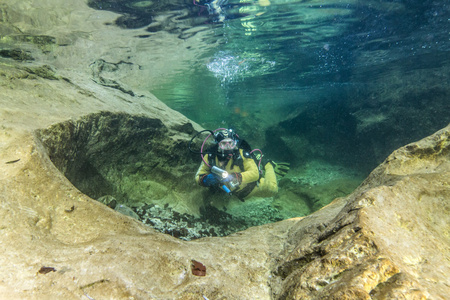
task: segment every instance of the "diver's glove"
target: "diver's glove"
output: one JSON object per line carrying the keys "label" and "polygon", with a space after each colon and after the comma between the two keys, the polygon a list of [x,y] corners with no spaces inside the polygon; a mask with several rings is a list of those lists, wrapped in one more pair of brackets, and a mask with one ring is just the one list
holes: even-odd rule
{"label": "diver's glove", "polygon": [[228,176],[229,180],[235,184],[240,185],[242,182],[242,177],[241,173],[237,173],[235,172],[233,173]]}
{"label": "diver's glove", "polygon": [[290,168],[290,163],[286,163],[282,162],[281,163],[277,163],[273,161],[270,161],[274,169],[274,171],[278,176],[283,177],[286,175]]}
{"label": "diver's glove", "polygon": [[203,175],[203,176],[200,181],[203,186],[208,187],[214,186],[219,184],[219,180],[216,175],[212,174],[207,174],[209,175]]}

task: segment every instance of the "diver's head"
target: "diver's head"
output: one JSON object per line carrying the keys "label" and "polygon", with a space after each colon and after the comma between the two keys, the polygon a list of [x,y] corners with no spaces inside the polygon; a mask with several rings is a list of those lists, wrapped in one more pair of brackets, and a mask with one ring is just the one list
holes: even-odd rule
{"label": "diver's head", "polygon": [[237,134],[231,129],[225,129],[227,130],[218,131],[215,135],[215,140],[218,146],[217,147],[217,155],[218,159],[222,161],[231,158],[235,150],[238,149],[238,144],[239,140]]}

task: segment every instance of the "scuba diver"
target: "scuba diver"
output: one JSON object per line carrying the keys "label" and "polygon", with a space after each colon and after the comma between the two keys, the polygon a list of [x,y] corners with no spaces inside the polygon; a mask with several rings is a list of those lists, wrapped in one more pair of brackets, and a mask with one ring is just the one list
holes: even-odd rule
{"label": "scuba diver", "polygon": [[[258,149],[252,150],[248,143],[242,139],[231,129],[219,128],[214,131],[206,130],[200,132],[193,137],[189,145],[190,150],[195,153],[201,154],[202,158],[202,162],[195,176],[195,180],[200,186],[215,188],[220,188],[230,195],[235,195],[242,201],[254,196],[265,197],[273,197],[278,191],[278,187],[276,175],[284,176],[289,169],[289,163],[276,163],[272,161],[263,161],[262,151]],[[204,141],[200,152],[194,152],[190,146],[194,138],[206,131],[211,132]],[[214,136],[214,145],[204,153],[203,148],[210,136]],[[260,169],[262,164],[264,169]],[[260,153],[255,154],[256,150]]]}

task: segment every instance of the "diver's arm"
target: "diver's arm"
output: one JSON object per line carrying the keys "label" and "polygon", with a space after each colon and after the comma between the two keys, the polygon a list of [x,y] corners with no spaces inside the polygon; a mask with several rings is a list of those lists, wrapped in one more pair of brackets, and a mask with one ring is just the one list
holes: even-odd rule
{"label": "diver's arm", "polygon": [[255,162],[251,157],[249,158],[242,156],[243,158],[244,167],[245,171],[241,173],[240,173],[242,177],[242,183],[245,184],[257,181],[259,178],[259,173],[258,168]]}
{"label": "diver's arm", "polygon": [[[204,161],[202,161],[200,166],[195,176],[195,179],[196,183],[202,185],[201,180],[204,176],[210,174],[211,172],[209,166],[206,165]],[[206,162],[208,162],[208,158],[206,155],[204,158]]]}

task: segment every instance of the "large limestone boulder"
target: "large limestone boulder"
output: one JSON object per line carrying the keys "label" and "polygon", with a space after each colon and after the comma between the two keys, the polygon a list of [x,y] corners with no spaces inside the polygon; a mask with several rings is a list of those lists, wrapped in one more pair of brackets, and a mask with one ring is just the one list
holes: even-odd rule
{"label": "large limestone boulder", "polygon": [[[448,275],[449,271],[450,242],[449,238],[450,220],[449,214],[450,180],[450,125],[430,137],[404,147],[391,154],[382,165],[376,168],[357,190],[345,199],[337,199],[329,206],[295,224],[291,229],[284,252],[283,262],[279,264],[275,274],[279,275],[279,294],[281,298],[300,299],[446,299],[450,292]],[[331,210],[333,206],[342,201],[346,204],[335,217],[323,223],[313,221],[316,216]]]}

